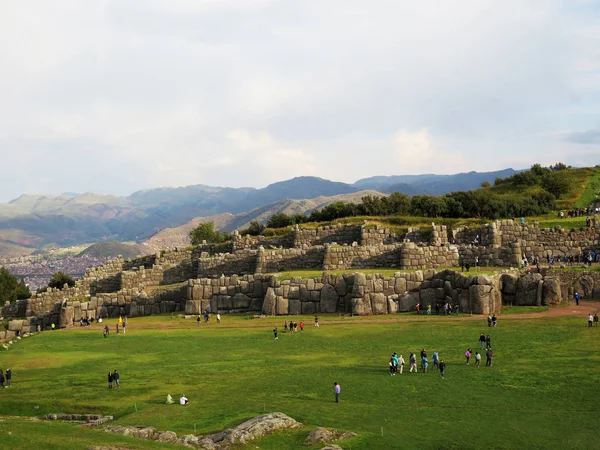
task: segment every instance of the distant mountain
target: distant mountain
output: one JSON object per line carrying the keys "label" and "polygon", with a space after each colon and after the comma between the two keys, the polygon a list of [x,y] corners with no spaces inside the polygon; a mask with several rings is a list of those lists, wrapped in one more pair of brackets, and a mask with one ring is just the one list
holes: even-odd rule
{"label": "distant mountain", "polygon": [[200,217],[213,217],[222,223],[221,229],[233,229],[243,227],[252,220],[265,221],[275,212],[303,213],[322,206],[337,196],[359,196],[350,201],[359,201],[365,190],[378,191],[377,195],[399,191],[411,195],[425,193],[438,195],[452,191],[478,188],[483,181],[493,182],[496,177],[510,176],[516,172],[512,168],[501,171],[484,173],[473,172],[453,175],[423,175],[376,177],[360,180],[353,184],[339,183],[316,177],[299,177],[271,184],[262,189],[217,187],[198,185],[175,188],[168,187],[138,191],[126,197],[88,193],[66,193],[59,195],[24,195],[8,203],[0,204],[0,258],[29,254],[38,249],[101,241],[130,241],[143,242],[164,229],[172,229]]}
{"label": "distant mountain", "polygon": [[411,195],[421,194],[442,195],[450,192],[476,189],[480,187],[481,183],[486,181],[493,184],[496,178],[502,178],[511,176],[520,171],[509,168],[503,170],[491,172],[471,172],[448,175],[423,174],[419,175],[378,176],[359,180],[353,186],[363,189],[374,189],[385,193],[398,192],[402,192]]}
{"label": "distant mountain", "polygon": [[359,191],[349,194],[344,194],[332,196],[322,196],[310,199],[286,199],[239,214],[221,214],[216,216],[202,217],[195,218],[180,226],[162,230],[140,245],[145,253],[151,253],[161,249],[189,246],[190,242],[189,232],[199,224],[213,221],[217,229],[230,232],[239,229],[247,228],[251,221],[257,221],[264,225],[273,214],[281,212],[288,215],[299,214],[308,214],[314,210],[319,209],[338,201],[359,203],[362,197],[366,195],[381,197],[382,193],[375,191]]}

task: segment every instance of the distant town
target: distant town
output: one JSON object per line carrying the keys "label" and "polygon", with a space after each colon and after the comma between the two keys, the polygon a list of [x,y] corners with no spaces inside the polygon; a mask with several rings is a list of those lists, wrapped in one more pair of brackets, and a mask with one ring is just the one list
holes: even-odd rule
{"label": "distant town", "polygon": [[0,260],[0,267],[4,267],[12,274],[25,281],[30,290],[34,291],[47,285],[53,274],[60,271],[68,274],[76,278],[82,276],[87,268],[93,268],[101,265],[114,258],[90,256],[86,255],[81,256],[67,255],[63,256],[51,255],[38,255],[10,259]]}

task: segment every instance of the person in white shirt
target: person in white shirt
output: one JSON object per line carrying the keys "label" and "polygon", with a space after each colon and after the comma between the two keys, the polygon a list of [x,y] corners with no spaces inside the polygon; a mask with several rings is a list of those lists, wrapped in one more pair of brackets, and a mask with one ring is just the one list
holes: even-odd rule
{"label": "person in white shirt", "polygon": [[216,319],[218,324],[219,323],[220,323],[221,318],[220,313],[217,313]]}
{"label": "person in white shirt", "polygon": [[188,399],[184,396],[186,395],[182,395],[180,399],[180,405],[187,405],[188,403]]}
{"label": "person in white shirt", "polygon": [[591,327],[593,326],[593,317],[591,313],[588,316],[588,326]]}

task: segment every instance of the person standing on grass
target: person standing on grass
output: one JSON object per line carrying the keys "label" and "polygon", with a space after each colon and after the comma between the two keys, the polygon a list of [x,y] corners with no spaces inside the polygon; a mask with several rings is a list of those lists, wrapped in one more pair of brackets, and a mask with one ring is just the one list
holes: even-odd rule
{"label": "person standing on grass", "polygon": [[197,326],[200,326],[201,319],[199,314],[197,317]]}
{"label": "person standing on grass", "polygon": [[486,340],[486,346],[487,348],[491,348],[491,336],[489,335],[487,335]]}
{"label": "person standing on grass", "polygon": [[588,327],[592,327],[593,325],[593,317],[591,313],[588,316]]}
{"label": "person standing on grass", "polygon": [[276,340],[278,340],[278,331],[276,326],[273,330],[274,338]]}
{"label": "person standing on grass", "polygon": [[415,373],[417,373],[416,356],[414,353],[411,353],[409,359],[410,364],[410,368],[409,373],[412,373],[414,368]]}
{"label": "person standing on grass", "polygon": [[427,310],[427,314],[430,315],[431,315],[432,311],[432,309],[431,304],[428,304]]}
{"label": "person standing on grass", "polygon": [[304,327],[303,321],[302,320],[299,325],[301,333],[302,331],[303,333]]}
{"label": "person standing on grass", "polygon": [[395,365],[393,357],[391,357],[389,363],[389,371],[391,376],[395,375]]}
{"label": "person standing on grass", "polygon": [[444,361],[442,360],[441,359],[439,366],[441,376],[444,380],[445,376],[445,369],[446,365]]}
{"label": "person standing on grass", "polygon": [[595,327],[598,327],[599,318],[597,313],[596,312],[593,318]]}
{"label": "person standing on grass", "polygon": [[497,325],[497,318],[495,314],[492,317],[492,321],[493,327],[496,327]]}
{"label": "person standing on grass", "polygon": [[218,324],[220,324],[221,318],[220,313],[217,313],[216,319]]}
{"label": "person standing on grass", "polygon": [[482,351],[483,350],[485,349],[485,343],[486,339],[483,333],[481,333],[479,339]]}
{"label": "person standing on grass", "polygon": [[122,327],[123,329],[123,334],[127,333],[126,332],[127,322],[127,317],[126,315],[123,319]]}
{"label": "person standing on grass", "polygon": [[470,348],[465,352],[466,364],[469,365],[471,354],[471,350]]}
{"label": "person standing on grass", "polygon": [[427,373],[428,365],[428,358],[425,356],[422,361],[423,368],[423,372],[426,373]]}
{"label": "person standing on grass", "polygon": [[400,374],[404,373],[403,372],[403,367],[405,363],[405,360],[404,360],[402,355],[400,355],[398,359],[398,365]]}
{"label": "person standing on grass", "polygon": [[433,362],[433,368],[436,368],[436,365],[439,369],[439,356],[437,351],[434,351],[432,356]]}
{"label": "person standing on grass", "polygon": [[315,316],[314,322],[314,326],[318,328],[319,328],[319,320],[317,316]]}
{"label": "person standing on grass", "polygon": [[284,322],[284,333],[288,331],[288,324],[286,319]]}
{"label": "person standing on grass", "polygon": [[493,354],[491,346],[487,351],[486,354],[486,366],[490,367],[492,366],[492,362]]}
{"label": "person standing on grass", "polygon": [[476,367],[480,367],[481,356],[479,352],[476,352],[475,357],[475,365]]}
{"label": "person standing on grass", "polygon": [[106,338],[109,334],[109,327],[108,325],[109,324],[105,325],[104,329],[105,333],[105,336]]}
{"label": "person standing on grass", "polygon": [[119,375],[117,371],[118,370],[114,370],[113,375],[113,379],[115,387],[115,389],[119,389],[120,387],[119,379]]}
{"label": "person standing on grass", "polygon": [[112,389],[113,383],[113,376],[112,372],[109,371],[108,376],[108,388],[111,389]]}
{"label": "person standing on grass", "polygon": [[6,380],[6,387],[10,387],[11,386],[12,372],[10,368],[9,368],[7,369],[6,370],[5,378]]}
{"label": "person standing on grass", "polygon": [[418,302],[416,305],[416,310],[418,316],[420,313],[420,305]]}
{"label": "person standing on grass", "polygon": [[335,402],[338,403],[339,403],[339,396],[341,392],[341,388],[339,384],[336,382],[334,382],[334,386]]}
{"label": "person standing on grass", "polygon": [[492,323],[492,319],[491,315],[488,315],[487,319],[488,327],[491,327]]}
{"label": "person standing on grass", "polygon": [[5,377],[1,369],[0,370],[0,388],[5,388],[4,381],[5,383]]}
{"label": "person standing on grass", "polygon": [[575,292],[574,296],[575,302],[576,300],[576,305],[579,305],[580,296],[578,292]]}
{"label": "person standing on grass", "polygon": [[423,368],[423,362],[424,358],[426,358],[427,357],[426,350],[423,348],[420,354],[421,360],[421,368]]}

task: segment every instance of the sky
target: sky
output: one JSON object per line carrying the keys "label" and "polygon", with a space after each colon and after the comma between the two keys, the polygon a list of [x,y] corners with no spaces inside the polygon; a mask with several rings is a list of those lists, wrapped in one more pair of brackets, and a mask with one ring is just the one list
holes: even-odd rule
{"label": "sky", "polygon": [[196,184],[260,187],[297,176],[310,175],[349,183],[368,176],[428,173],[452,173],[529,167],[533,162],[548,165],[559,161],[576,166],[600,165],[600,0],[462,0],[456,3],[445,0],[149,0],[29,0],[20,2],[0,0],[0,203],[27,193],[93,192],[126,195],[140,189]]}

